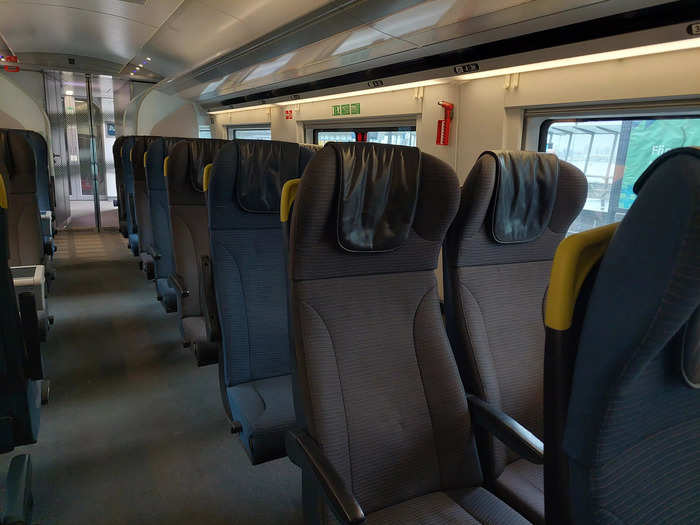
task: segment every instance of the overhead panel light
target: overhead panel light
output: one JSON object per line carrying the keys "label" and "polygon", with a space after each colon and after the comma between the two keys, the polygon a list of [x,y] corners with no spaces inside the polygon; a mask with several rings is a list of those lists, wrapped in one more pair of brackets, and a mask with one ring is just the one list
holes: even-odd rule
{"label": "overhead panel light", "polygon": [[148,61],[151,61],[152,60],[151,57],[146,57],[147,62]]}
{"label": "overhead panel light", "polygon": [[682,40],[605,52],[591,54],[565,58],[491,70],[477,72],[456,77],[461,80],[471,80],[496,76],[558,68],[593,63],[615,60],[682,50],[700,48],[700,37]]}
{"label": "overhead panel light", "polygon": [[74,92],[71,90],[67,90],[65,93],[66,96],[70,96],[74,95]]}
{"label": "overhead panel light", "polygon": [[263,104],[261,105],[252,106],[237,108],[229,109],[225,110],[209,111],[208,114],[219,114],[239,112],[244,111],[257,110],[262,109],[269,108],[273,106],[273,104]]}
{"label": "overhead panel light", "polygon": [[443,84],[448,82],[453,79],[447,78],[435,79],[395,85],[361,90],[335,94],[291,100],[277,103],[276,105],[283,106],[304,103],[345,98],[387,92],[395,91],[427,86]]}
{"label": "overhead panel light", "polygon": [[267,76],[277,71],[286,65],[296,53],[292,52],[281,56],[271,61],[262,64],[253,69],[249,75],[243,79],[244,82]]}

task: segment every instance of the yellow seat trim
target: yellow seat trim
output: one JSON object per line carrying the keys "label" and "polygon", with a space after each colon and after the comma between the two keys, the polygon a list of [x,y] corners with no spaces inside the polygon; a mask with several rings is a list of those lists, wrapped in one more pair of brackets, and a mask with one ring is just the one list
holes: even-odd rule
{"label": "yellow seat trim", "polygon": [[282,189],[280,211],[280,219],[282,223],[286,223],[289,219],[292,204],[294,203],[298,190],[301,179],[297,178],[286,181]]}
{"label": "yellow seat trim", "polygon": [[166,156],[164,160],[163,170],[164,172],[164,177],[167,177],[168,172],[169,156]]}
{"label": "yellow seat trim", "polygon": [[203,176],[203,190],[206,192],[208,189],[210,184],[211,174],[213,166],[213,165],[214,164],[210,163],[204,167]]}
{"label": "yellow seat trim", "polygon": [[129,152],[130,162],[133,162],[133,148],[129,150]]}
{"label": "yellow seat trim", "polygon": [[143,163],[145,169],[147,165],[147,157],[148,153],[146,152],[144,152],[143,159]]}
{"label": "yellow seat trim", "polygon": [[8,198],[4,180],[4,178],[0,172],[0,208],[7,209],[8,207]]}
{"label": "yellow seat trim", "polygon": [[545,323],[547,327],[560,331],[565,331],[571,327],[576,302],[583,283],[591,270],[602,257],[619,224],[619,222],[583,232],[569,237],[563,240],[556,251],[553,262],[545,309]]}

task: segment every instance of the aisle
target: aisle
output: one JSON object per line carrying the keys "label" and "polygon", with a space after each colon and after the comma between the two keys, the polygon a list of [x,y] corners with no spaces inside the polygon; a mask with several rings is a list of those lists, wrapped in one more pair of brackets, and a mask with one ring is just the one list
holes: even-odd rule
{"label": "aisle", "polygon": [[[51,403],[43,409],[38,444],[14,451],[31,453],[34,464],[35,521],[45,525],[129,524],[208,525],[301,523],[300,473],[286,458],[253,468],[236,438],[229,433],[219,395],[217,366],[197,368],[191,354],[180,346],[176,317],[165,314],[155,299],[152,283],[146,281],[126,247],[126,242],[118,233],[63,232],[58,235],[57,276],[48,304],[56,320],[44,350],[46,368],[52,381]],[[11,454],[0,455],[0,472],[6,472]]]}

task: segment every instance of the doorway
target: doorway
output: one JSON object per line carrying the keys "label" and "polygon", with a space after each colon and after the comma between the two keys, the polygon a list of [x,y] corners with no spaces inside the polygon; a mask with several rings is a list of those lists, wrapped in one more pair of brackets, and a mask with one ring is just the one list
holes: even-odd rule
{"label": "doorway", "polygon": [[116,198],[116,184],[112,149],[117,133],[114,106],[114,80],[111,76],[54,71],[45,73],[47,105],[51,122],[55,173],[63,175],[66,182],[67,205],[65,226],[75,230],[88,229],[97,230],[118,228],[117,210],[113,203]]}

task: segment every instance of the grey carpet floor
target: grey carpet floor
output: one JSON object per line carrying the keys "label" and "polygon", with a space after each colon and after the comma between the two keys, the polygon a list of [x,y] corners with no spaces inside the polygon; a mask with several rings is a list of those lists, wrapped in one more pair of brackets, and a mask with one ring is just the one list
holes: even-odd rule
{"label": "grey carpet floor", "polygon": [[190,352],[181,347],[176,317],[165,313],[155,299],[154,288],[137,268],[137,260],[128,253],[125,240],[118,233],[63,232],[58,235],[57,276],[48,303],[56,322],[43,349],[52,388],[50,404],[42,409],[39,442],[0,457],[0,472],[5,472],[12,455],[21,452],[31,453],[34,466],[35,521],[44,525],[121,524],[213,524],[301,524],[301,473],[286,458],[252,467],[237,437],[230,434],[220,400],[216,365],[198,369]]}

